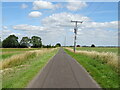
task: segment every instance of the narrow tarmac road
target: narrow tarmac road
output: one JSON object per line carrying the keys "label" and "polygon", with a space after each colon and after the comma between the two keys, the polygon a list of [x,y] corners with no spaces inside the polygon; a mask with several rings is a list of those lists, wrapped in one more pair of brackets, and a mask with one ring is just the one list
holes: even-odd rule
{"label": "narrow tarmac road", "polygon": [[43,69],[43,70],[39,72],[37,76],[28,84],[27,88],[100,88],[100,87],[91,77],[83,67],[79,64],[78,64],[76,60],[75,60],[70,56],[66,53],[64,51],[61,47],[60,50],[58,52],[49,62]]}

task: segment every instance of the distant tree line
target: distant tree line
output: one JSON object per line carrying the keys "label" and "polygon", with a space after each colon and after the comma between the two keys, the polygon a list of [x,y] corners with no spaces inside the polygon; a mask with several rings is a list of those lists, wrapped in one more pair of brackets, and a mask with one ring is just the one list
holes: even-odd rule
{"label": "distant tree line", "polygon": [[62,44],[58,43],[54,46],[50,45],[52,44],[47,45],[43,45],[43,48],[50,48],[61,47],[61,45]]}
{"label": "distant tree line", "polygon": [[[76,47],[97,47],[93,44],[90,46],[89,46],[83,45],[85,46],[76,45]],[[75,47],[73,46],[64,46],[67,47]],[[103,47],[103,46],[102,45],[102,47]]]}
{"label": "distant tree line", "polygon": [[14,35],[12,35],[8,36],[6,39],[5,38],[2,42],[0,37],[0,49],[1,47],[4,48],[30,48],[28,47],[35,48],[42,48],[40,47],[47,48],[51,48],[61,46],[60,43],[58,43],[54,46],[48,45],[44,46],[46,45],[42,45],[42,41],[40,37],[36,36],[32,36],[31,38],[27,37],[22,37],[21,41],[19,43],[18,38],[18,37]]}

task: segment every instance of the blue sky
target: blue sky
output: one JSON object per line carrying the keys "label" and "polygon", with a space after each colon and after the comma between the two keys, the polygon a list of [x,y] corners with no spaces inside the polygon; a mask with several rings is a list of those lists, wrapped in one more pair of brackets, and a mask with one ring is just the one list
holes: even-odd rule
{"label": "blue sky", "polygon": [[[87,2],[88,6],[85,8],[81,10],[75,11],[70,11],[64,8],[61,9],[61,8],[54,11],[51,12],[53,13],[49,13],[49,10],[48,13],[43,10],[37,10],[43,12],[44,14],[41,18],[40,16],[39,20],[54,13],[67,12],[81,14],[87,16],[91,18],[95,21],[100,22],[116,21],[118,20],[117,14],[118,10],[118,5],[117,7],[118,3],[116,2]],[[31,24],[30,21],[32,20],[34,21],[38,20],[38,18],[34,19],[28,17],[28,13],[32,11],[35,11],[33,10],[32,9],[32,2],[4,2],[2,7],[3,9],[3,20],[4,18],[6,22],[5,23],[3,22],[4,25],[8,25],[13,24],[13,25],[17,24],[26,23]],[[21,7],[21,6],[23,3],[27,4],[29,7],[23,10]],[[32,23],[32,24],[36,24],[38,25],[41,23],[39,22],[35,22],[37,23]],[[65,4],[68,2],[60,2],[61,4]],[[59,3],[59,2],[55,2],[58,3]]]}
{"label": "blue sky", "polygon": [[[74,5],[70,5],[72,4],[69,2],[50,2],[52,6],[57,6],[57,8],[52,8],[48,6],[47,10],[45,6],[37,6],[38,7],[36,10],[32,8],[35,7],[37,7],[35,5],[40,5],[38,4],[33,5],[33,2],[3,2],[2,5],[2,22],[3,20],[2,26],[4,27],[3,30],[3,38],[5,38],[10,34],[14,34],[18,35],[18,37],[26,36],[31,37],[29,36],[36,35],[42,37],[43,43],[44,44],[51,44],[53,45],[58,42],[62,43],[63,46],[66,43],[67,46],[68,45],[72,45],[73,41],[73,37],[74,33],[71,31],[74,27],[74,25],[68,25],[68,19],[67,18],[69,17],[74,19],[78,18],[77,19],[84,17],[88,18],[84,20],[85,24],[83,24],[83,28],[82,30],[80,29],[79,31],[77,44],[86,45],[90,45],[94,43],[95,44],[99,46],[100,45],[117,45],[117,36],[116,38],[117,32],[117,28],[115,27],[117,23],[116,23],[118,20],[118,3],[116,2],[85,2],[85,4],[81,4],[74,9]],[[37,17],[35,17],[29,16],[30,13],[35,11],[39,12],[42,14]],[[28,30],[29,27],[36,28],[34,32],[33,30]],[[60,31],[58,27],[55,27],[53,28],[54,25],[59,25],[60,29]],[[56,35],[56,33],[62,34],[60,33],[64,33],[66,34],[60,35]],[[93,35],[90,40],[89,39],[91,34],[92,35]],[[92,27],[86,25],[90,25],[90,24],[94,26]],[[91,33],[89,36],[89,30],[88,30],[89,28]],[[67,38],[67,42],[66,42],[65,41],[65,37]],[[64,28],[62,25],[64,23],[65,26]],[[51,28],[55,29],[54,31],[52,30],[51,29]],[[68,15],[66,17],[66,19],[64,15]],[[100,33],[100,34],[96,36],[96,34]],[[21,26],[25,28],[23,28],[19,27]],[[91,22],[92,23],[87,23],[87,22]],[[113,37],[110,36],[113,34]],[[98,37],[96,40],[95,37]],[[88,43],[87,39],[88,40],[90,41]],[[67,23],[65,23],[63,22],[67,22]],[[68,6],[69,8],[66,7]],[[97,24],[97,28],[96,26]],[[50,31],[49,29],[50,27]]]}

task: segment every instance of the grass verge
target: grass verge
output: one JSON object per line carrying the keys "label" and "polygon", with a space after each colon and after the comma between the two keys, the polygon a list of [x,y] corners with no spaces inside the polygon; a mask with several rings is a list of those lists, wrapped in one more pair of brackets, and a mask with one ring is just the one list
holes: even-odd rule
{"label": "grass verge", "polygon": [[25,53],[23,52],[16,52],[12,53],[2,54],[0,58],[0,61],[4,60],[11,57],[11,56],[16,55],[21,53]]}
{"label": "grass verge", "polygon": [[3,53],[6,52],[4,53],[9,52],[15,52],[18,51],[16,52],[20,51],[18,52],[23,51],[21,52],[25,51],[28,51],[42,49],[40,48],[0,48],[0,49]]}
{"label": "grass verge", "polygon": [[102,63],[102,61],[100,60],[94,59],[88,56],[82,54],[76,53],[74,53],[66,49],[65,50],[65,51],[80,63],[88,72],[98,83],[102,88],[120,88],[119,85],[119,80],[118,73],[115,71],[114,70],[110,65]]}
{"label": "grass verge", "polygon": [[12,66],[16,66],[11,68],[6,68],[4,72],[3,73],[3,78],[2,87],[5,88],[22,88],[26,87],[29,81],[31,81],[34,76],[43,68],[50,59],[50,58],[56,54],[57,50],[58,49],[51,51],[47,51],[44,53],[37,53],[37,56],[33,58],[29,59],[31,58],[28,58],[29,60],[22,61],[25,62],[21,64],[23,65],[14,65]]}
{"label": "grass verge", "polygon": [[[77,50],[76,49],[76,53],[80,53],[79,54],[88,56],[92,58],[92,59],[96,59],[102,61],[102,63],[107,64],[114,68],[115,71],[118,72],[119,72],[118,58],[118,55],[114,53],[110,52],[101,52],[93,51],[89,51],[83,50],[85,51]],[[65,48],[67,49],[72,52],[74,51],[70,48]]]}
{"label": "grass verge", "polygon": [[0,48],[0,52],[1,50],[0,55],[0,61],[2,61],[6,59],[10,58],[14,55],[21,54],[22,53],[31,51],[36,50],[40,50],[42,48]]}

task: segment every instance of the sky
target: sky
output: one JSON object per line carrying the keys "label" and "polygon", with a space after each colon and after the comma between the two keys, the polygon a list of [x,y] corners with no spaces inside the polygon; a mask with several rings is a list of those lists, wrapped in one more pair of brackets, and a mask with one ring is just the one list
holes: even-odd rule
{"label": "sky", "polygon": [[54,45],[57,43],[61,43],[63,45],[73,45],[74,37],[74,32],[73,32],[75,24],[70,21],[73,20],[83,21],[83,24],[79,23],[78,25],[77,40],[77,44],[82,46],[85,45],[91,46],[89,45],[94,44],[97,46],[117,46],[118,44],[118,3],[116,2],[81,2],[83,1],[75,2],[75,0],[71,2],[68,0],[65,2],[51,2],[43,0],[36,0],[38,1],[28,2],[2,2],[2,30],[2,40],[4,39],[10,35],[14,34],[19,37],[19,41],[20,41],[22,37],[26,36],[30,37],[36,35],[34,36],[38,36],[42,38],[42,43],[45,45],[49,44]]}

